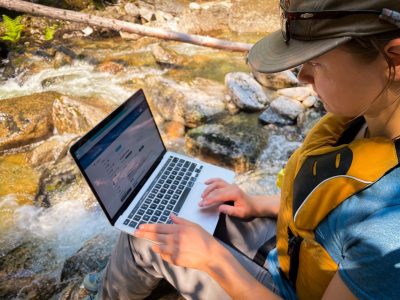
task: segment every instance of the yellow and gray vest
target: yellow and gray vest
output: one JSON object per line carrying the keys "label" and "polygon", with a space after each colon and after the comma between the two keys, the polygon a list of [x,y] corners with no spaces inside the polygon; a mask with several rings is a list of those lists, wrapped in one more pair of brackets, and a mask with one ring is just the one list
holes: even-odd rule
{"label": "yellow and gray vest", "polygon": [[321,299],[330,281],[338,269],[338,265],[324,248],[315,240],[314,231],[320,223],[328,214],[349,197],[370,186],[399,164],[400,156],[400,140],[395,142],[389,139],[381,138],[360,139],[343,143],[342,138],[350,129],[350,119],[327,114],[313,129],[305,140],[303,145],[290,158],[286,167],[282,185],[281,206],[278,218],[277,237],[277,247],[279,264],[284,274],[291,282],[299,299]]}

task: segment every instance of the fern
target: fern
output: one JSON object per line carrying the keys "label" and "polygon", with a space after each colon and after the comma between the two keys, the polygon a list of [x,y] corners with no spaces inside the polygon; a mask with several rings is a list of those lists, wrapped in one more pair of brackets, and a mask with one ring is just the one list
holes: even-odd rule
{"label": "fern", "polygon": [[58,27],[57,25],[51,25],[53,26],[46,27],[44,38],[47,41],[53,40]]}
{"label": "fern", "polygon": [[11,18],[6,15],[3,15],[3,22],[2,22],[5,29],[4,37],[3,35],[0,39],[8,41],[7,40],[13,43],[14,43],[18,42],[21,36],[22,30],[23,30],[25,25],[21,24],[22,17],[18,16],[14,19]]}

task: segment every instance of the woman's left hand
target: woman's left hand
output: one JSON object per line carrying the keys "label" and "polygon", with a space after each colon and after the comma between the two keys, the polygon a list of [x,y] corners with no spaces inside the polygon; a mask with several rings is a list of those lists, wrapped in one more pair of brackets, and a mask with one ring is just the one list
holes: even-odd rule
{"label": "woman's left hand", "polygon": [[213,258],[213,249],[221,246],[212,236],[198,225],[172,214],[170,217],[174,224],[142,224],[136,231],[134,235],[139,238],[149,239],[154,243],[152,247],[153,251],[160,254],[161,258],[166,261],[173,264],[185,267],[193,268],[205,271]]}

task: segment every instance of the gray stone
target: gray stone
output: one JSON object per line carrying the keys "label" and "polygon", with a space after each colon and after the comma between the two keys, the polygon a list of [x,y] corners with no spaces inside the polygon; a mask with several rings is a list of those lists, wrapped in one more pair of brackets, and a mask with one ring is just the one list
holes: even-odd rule
{"label": "gray stone", "polygon": [[236,172],[245,172],[254,167],[261,150],[264,148],[267,138],[267,133],[258,122],[256,116],[250,118],[244,114],[240,114],[223,119],[220,124],[207,124],[191,130],[187,133],[186,140],[186,146],[189,153],[215,163],[219,165],[223,165],[235,169]]}
{"label": "gray stone", "polygon": [[233,103],[241,109],[247,111],[256,111],[264,109],[270,100],[266,94],[263,89],[253,77],[248,74],[241,72],[235,73],[228,73],[225,78],[225,85]]}
{"label": "gray stone", "polygon": [[282,96],[283,96],[294,99],[298,101],[302,102],[310,96],[315,96],[315,92],[313,91],[312,87],[306,86],[304,87],[297,87],[287,88],[281,89],[276,92],[277,95]]}
{"label": "gray stone", "polygon": [[267,73],[261,73],[254,71],[253,72],[254,77],[256,78],[259,83],[268,88],[277,90],[285,88],[294,87],[298,86],[299,82],[297,78],[293,73],[292,71],[288,70],[285,71],[277,73],[265,74]]}
{"label": "gray stone", "polygon": [[279,96],[279,97],[272,101],[271,106],[272,109],[276,112],[281,115],[289,118],[293,120],[296,120],[297,116],[305,110],[305,108],[301,103],[297,101],[283,96]]}
{"label": "gray stone", "polygon": [[88,273],[101,271],[106,265],[111,254],[111,251],[116,239],[116,236],[108,236],[100,234],[89,240],[85,242],[83,246],[71,257],[66,260],[62,269],[61,274],[61,281],[69,280],[77,277],[81,278]]}
{"label": "gray stone", "polygon": [[259,116],[259,120],[264,124],[275,124],[280,126],[287,125],[292,125],[296,122],[292,119],[276,112],[270,107],[269,107]]}
{"label": "gray stone", "polygon": [[325,113],[324,111],[319,111],[314,109],[310,109],[300,114],[297,119],[297,123],[303,135],[306,135],[310,130],[321,118]]}
{"label": "gray stone", "polygon": [[183,31],[189,33],[193,33],[197,34],[200,33],[204,33],[212,31],[222,31],[228,29],[228,20],[229,12],[231,4],[227,1],[220,1],[218,2],[207,2],[188,6],[183,12],[178,22],[178,27]]}
{"label": "gray stone", "polygon": [[198,78],[189,84],[184,82],[176,82],[172,80],[159,77],[154,77],[146,79],[148,87],[151,109],[158,119],[159,124],[161,119],[167,121],[174,121],[179,122],[190,128],[196,127],[215,118],[226,114],[226,108],[224,92],[224,86],[214,81]]}

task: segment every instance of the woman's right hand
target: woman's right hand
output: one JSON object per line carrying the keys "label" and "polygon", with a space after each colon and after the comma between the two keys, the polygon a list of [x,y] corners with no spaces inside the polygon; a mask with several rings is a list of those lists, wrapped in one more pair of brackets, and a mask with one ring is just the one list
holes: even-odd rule
{"label": "woman's right hand", "polygon": [[205,207],[213,205],[227,202],[232,201],[234,206],[231,205],[223,204],[219,206],[219,212],[235,217],[243,218],[256,217],[256,211],[254,207],[254,199],[243,191],[235,184],[229,184],[225,181],[221,179],[217,178],[206,180],[205,184],[208,186],[201,195],[203,199],[199,204],[200,207]]}

